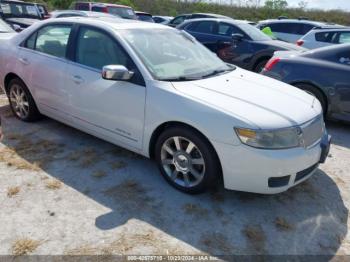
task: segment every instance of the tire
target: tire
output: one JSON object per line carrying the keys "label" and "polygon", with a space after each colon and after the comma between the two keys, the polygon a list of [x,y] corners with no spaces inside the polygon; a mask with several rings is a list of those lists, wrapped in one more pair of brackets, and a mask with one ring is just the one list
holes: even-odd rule
{"label": "tire", "polygon": [[20,79],[16,78],[11,80],[8,86],[8,97],[11,109],[14,115],[19,119],[26,122],[32,122],[37,120],[41,118],[41,115],[37,108],[37,107],[33,98],[25,84]]}
{"label": "tire", "polygon": [[198,132],[186,127],[172,127],[164,131],[157,140],[155,148],[155,158],[161,173],[168,183],[180,191],[191,194],[196,194],[201,193],[214,186],[218,183],[221,173],[221,167],[216,152],[204,136]]}
{"label": "tire", "polygon": [[262,73],[260,72],[262,71],[269,60],[270,59],[265,59],[261,61],[256,64],[254,68],[254,72],[258,73]]}
{"label": "tire", "polygon": [[322,107],[323,112],[324,116],[326,115],[327,111],[327,103],[322,92],[315,87],[311,85],[307,84],[296,84],[295,86],[304,91],[310,94],[318,99]]}

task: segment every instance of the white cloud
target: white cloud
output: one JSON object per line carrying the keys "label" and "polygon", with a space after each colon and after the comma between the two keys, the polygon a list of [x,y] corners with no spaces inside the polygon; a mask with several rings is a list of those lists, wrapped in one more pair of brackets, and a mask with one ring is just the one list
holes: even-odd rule
{"label": "white cloud", "polygon": [[[303,0],[306,1],[308,4],[308,8],[328,9],[337,9],[346,10],[350,11],[350,0]],[[287,0],[289,5],[289,6],[293,6],[296,7],[301,0]]]}

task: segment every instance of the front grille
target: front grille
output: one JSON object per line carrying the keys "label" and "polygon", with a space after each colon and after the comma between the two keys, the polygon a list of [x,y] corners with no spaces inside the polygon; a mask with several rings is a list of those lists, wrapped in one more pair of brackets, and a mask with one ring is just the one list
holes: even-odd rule
{"label": "front grille", "polygon": [[295,183],[299,181],[309,175],[318,167],[318,163],[308,168],[297,173],[296,178],[295,176],[295,181],[294,181]]}
{"label": "front grille", "polygon": [[324,127],[323,116],[322,118],[321,116],[308,122],[301,126],[302,131],[303,135],[303,139],[304,145],[305,147],[309,147],[313,145],[317,142],[320,141],[323,135],[324,131]]}

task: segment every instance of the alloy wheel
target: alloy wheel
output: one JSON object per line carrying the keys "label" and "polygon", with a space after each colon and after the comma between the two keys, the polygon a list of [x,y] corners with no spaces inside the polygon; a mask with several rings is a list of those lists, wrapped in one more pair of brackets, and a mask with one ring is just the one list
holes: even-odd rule
{"label": "alloy wheel", "polygon": [[164,142],[161,148],[161,162],[164,169],[168,177],[175,183],[180,186],[188,188],[193,187],[197,185],[203,180],[205,172],[205,162],[202,154],[198,147],[191,141],[183,137],[175,136],[171,137]]}
{"label": "alloy wheel", "polygon": [[11,88],[10,93],[9,95],[12,107],[15,113],[19,118],[24,119],[28,117],[29,113],[29,105],[28,98],[25,92],[21,86],[14,84]]}

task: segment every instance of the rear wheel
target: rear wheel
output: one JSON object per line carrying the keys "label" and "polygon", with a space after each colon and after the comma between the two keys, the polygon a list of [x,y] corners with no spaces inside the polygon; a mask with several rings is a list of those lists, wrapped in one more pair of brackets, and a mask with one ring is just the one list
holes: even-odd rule
{"label": "rear wheel", "polygon": [[313,96],[318,99],[322,107],[323,113],[325,115],[326,115],[327,109],[327,103],[324,97],[324,96],[320,90],[313,86],[308,84],[296,84],[295,86],[302,90],[303,90]]}
{"label": "rear wheel", "polygon": [[218,180],[221,171],[218,159],[214,150],[207,140],[199,133],[189,128],[183,127],[175,127],[166,130],[161,134],[157,141],[155,151],[156,149],[155,155],[158,166],[164,178],[174,187],[184,192],[192,194],[200,193],[215,185]]}
{"label": "rear wheel", "polygon": [[29,122],[33,121],[38,120],[41,116],[37,108],[33,98],[30,93],[26,85],[19,79],[17,78],[10,81],[8,88],[9,92],[8,91],[8,95],[10,106],[12,111],[16,117],[23,121]]}

